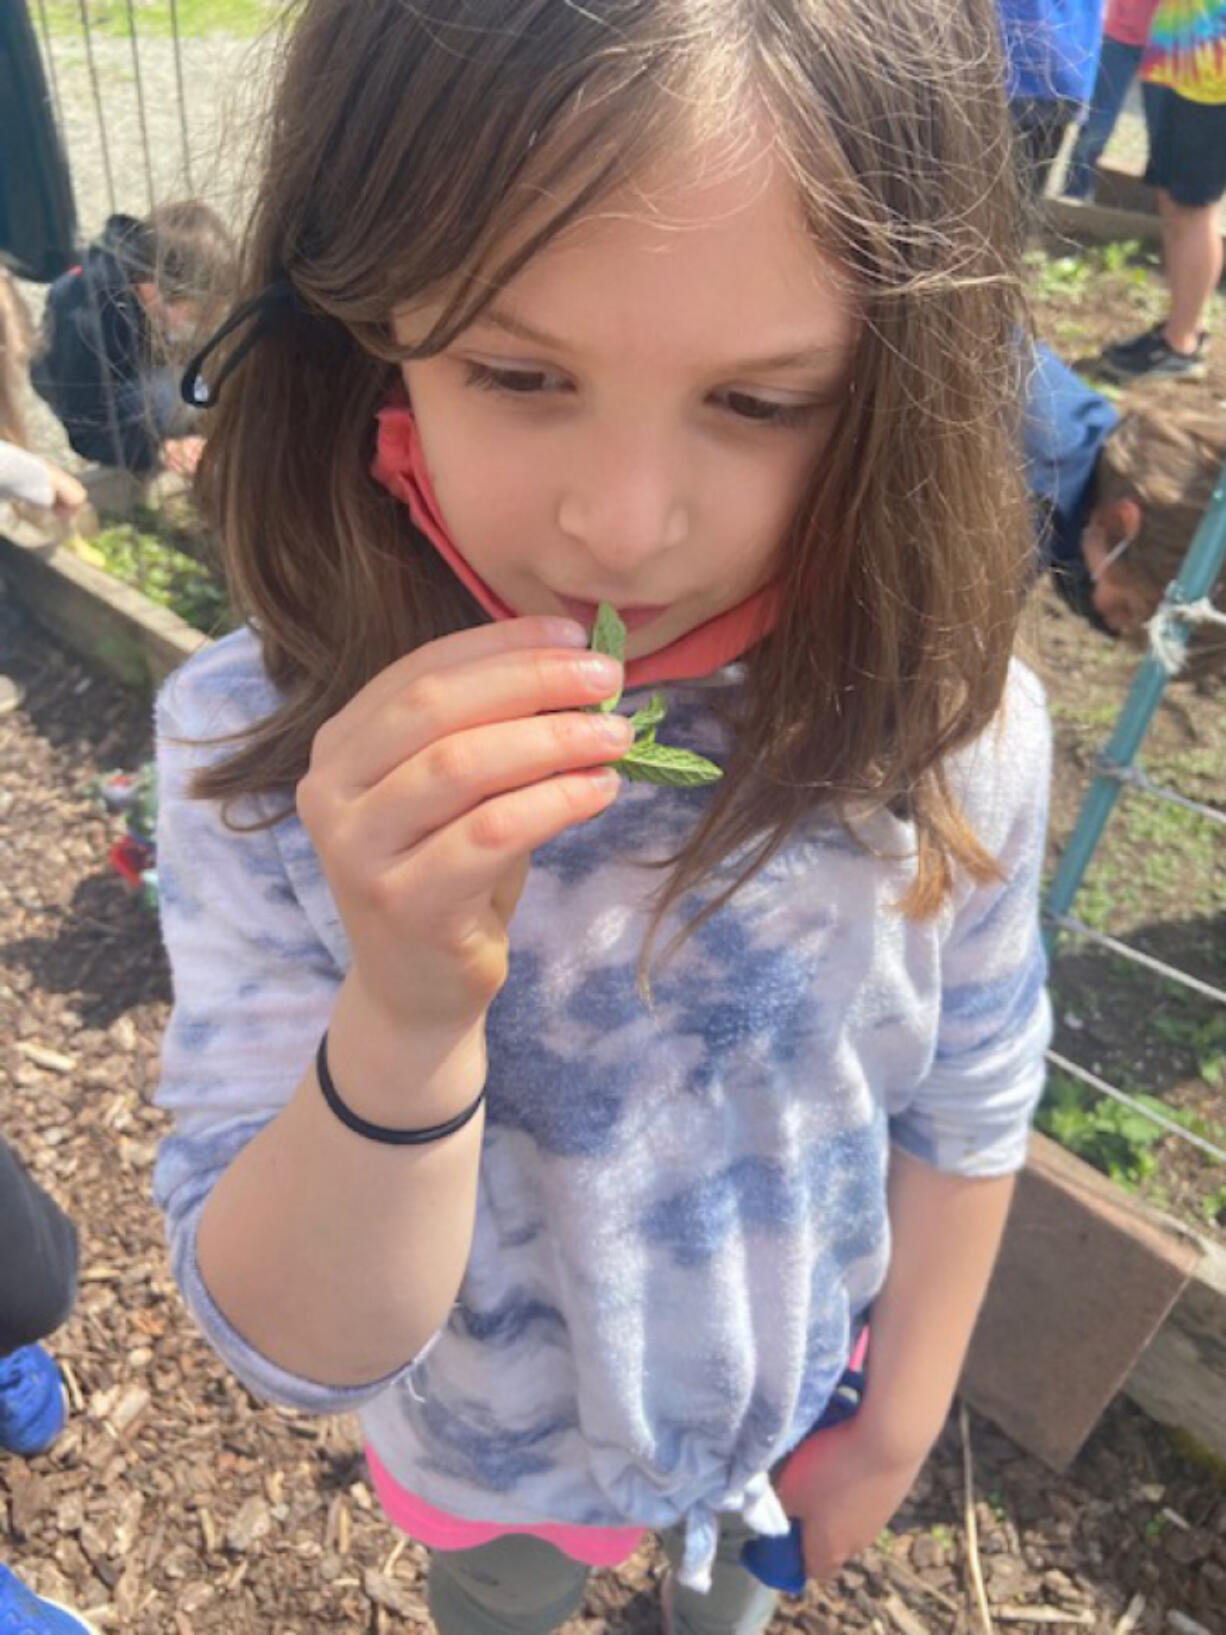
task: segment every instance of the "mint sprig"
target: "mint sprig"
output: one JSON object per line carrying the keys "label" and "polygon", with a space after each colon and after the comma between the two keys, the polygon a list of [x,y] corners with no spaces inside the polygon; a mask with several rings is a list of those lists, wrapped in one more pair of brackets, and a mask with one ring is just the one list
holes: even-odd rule
{"label": "mint sprig", "polygon": [[[691,751],[657,743],[655,733],[667,714],[664,695],[658,692],[652,695],[647,705],[634,712],[631,719],[636,734],[634,742],[624,756],[612,765],[628,779],[673,787],[695,787],[715,781],[723,776],[722,769],[708,759]],[[602,602],[598,607],[590,644],[591,651],[609,655],[624,661],[627,627],[610,603]],[[589,708],[607,714],[615,709],[622,696],[620,688],[615,696]]]}

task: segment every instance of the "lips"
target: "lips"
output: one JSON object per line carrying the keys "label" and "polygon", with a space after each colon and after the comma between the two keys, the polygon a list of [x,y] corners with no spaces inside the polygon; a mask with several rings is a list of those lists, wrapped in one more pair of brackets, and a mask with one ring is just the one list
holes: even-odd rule
{"label": "lips", "polygon": [[[646,625],[659,618],[667,609],[662,605],[642,605],[616,608],[628,631],[633,631]],[[568,616],[588,627],[594,623],[598,605],[594,602],[559,596],[559,600]]]}

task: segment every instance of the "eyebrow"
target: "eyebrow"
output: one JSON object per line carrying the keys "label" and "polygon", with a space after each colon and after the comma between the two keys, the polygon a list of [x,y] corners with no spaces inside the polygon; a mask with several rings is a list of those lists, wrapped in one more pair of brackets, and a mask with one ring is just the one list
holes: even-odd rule
{"label": "eyebrow", "polygon": [[[727,373],[735,374],[813,366],[845,360],[848,348],[841,345],[816,342],[801,348],[734,362],[720,367]],[[559,337],[552,336],[506,311],[491,306],[475,319],[472,327],[486,326],[555,353],[576,353],[579,349]]]}

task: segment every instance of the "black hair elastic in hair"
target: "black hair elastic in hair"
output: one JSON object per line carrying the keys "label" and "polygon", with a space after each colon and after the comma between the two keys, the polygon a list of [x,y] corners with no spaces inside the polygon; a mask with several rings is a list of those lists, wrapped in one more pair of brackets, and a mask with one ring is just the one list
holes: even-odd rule
{"label": "black hair elastic in hair", "polygon": [[[252,349],[281,319],[295,308],[297,301],[295,290],[288,277],[282,276],[236,308],[189,361],[181,378],[180,393],[185,402],[194,408],[211,408],[216,406],[222,385]],[[205,361],[221,342],[249,320],[252,327],[231,353],[211,385],[203,379],[202,371]]]}

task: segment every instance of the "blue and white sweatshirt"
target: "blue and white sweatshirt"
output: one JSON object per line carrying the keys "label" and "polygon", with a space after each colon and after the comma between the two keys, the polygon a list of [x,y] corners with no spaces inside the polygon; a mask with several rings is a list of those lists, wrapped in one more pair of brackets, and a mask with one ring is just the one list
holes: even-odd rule
{"label": "blue and white sweatshirt", "polygon": [[[629,784],[609,810],[537,851],[512,925],[510,975],[488,1014],[488,1106],[471,1258],[449,1319],[418,1358],[378,1385],[342,1389],[290,1375],[249,1346],[209,1297],[196,1261],[197,1224],[211,1188],[237,1153],[288,1101],[310,1062],[350,959],[344,930],[312,844],[295,816],[254,834],[227,832],[214,805],[185,798],[188,772],[229,752],[175,744],[252,725],[277,704],[252,632],[243,628],[193,657],[158,695],[158,888],[175,992],[157,1100],[174,1118],[154,1171],[178,1285],[213,1347],[257,1396],[312,1412],[359,1411],[371,1448],[403,1487],[454,1516],[500,1524],[686,1525],[685,1582],[707,1583],[720,1511],[739,1512],[762,1533],[787,1530],[767,1473],[819,1418],[887,1268],[891,1248],[885,1188],[890,1142],[939,1169],[967,1176],[1001,1176],[1022,1166],[1050,1028],[1037,902],[1049,772],[1049,730],[1038,682],[1015,663],[1000,723],[951,763],[952,785],[1004,878],[985,887],[964,882],[936,919],[910,923],[895,907],[914,873],[912,828],[883,812],[862,825],[867,848],[816,817],[655,976],[653,1013],[636,993],[636,965],[658,874],[640,864],[675,851],[711,793]],[[738,665],[668,689],[670,739],[720,759],[727,749],[711,700],[742,677]],[[237,815],[283,808],[252,798]]]}

